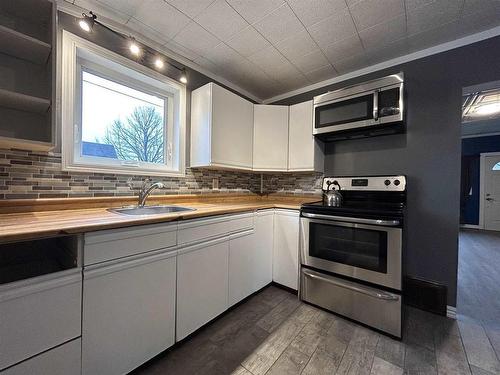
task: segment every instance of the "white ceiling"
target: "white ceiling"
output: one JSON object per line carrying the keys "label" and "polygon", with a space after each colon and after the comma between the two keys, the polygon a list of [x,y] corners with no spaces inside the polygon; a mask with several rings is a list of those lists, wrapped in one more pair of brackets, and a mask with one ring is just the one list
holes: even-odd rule
{"label": "white ceiling", "polygon": [[211,72],[226,79],[262,99],[271,97],[368,66],[500,25],[500,0],[130,0],[65,0],[80,7],[121,23]]}

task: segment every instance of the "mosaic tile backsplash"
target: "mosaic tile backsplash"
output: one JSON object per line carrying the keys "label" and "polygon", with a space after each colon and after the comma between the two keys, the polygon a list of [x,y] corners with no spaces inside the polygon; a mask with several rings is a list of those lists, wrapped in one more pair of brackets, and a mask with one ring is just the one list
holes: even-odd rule
{"label": "mosaic tile backsplash", "polygon": [[[132,176],[132,180],[134,187],[132,191],[127,182],[131,177],[130,175],[122,175],[95,173],[65,172],[61,168],[61,155],[57,153],[44,153],[19,150],[12,150],[0,149],[0,199],[22,199],[45,198],[125,196],[130,196],[136,194],[141,182],[147,176]],[[149,177],[156,181],[163,181],[166,189],[156,190],[153,194],[209,194],[214,192],[221,193],[249,194],[261,192],[261,177],[260,173],[196,169],[187,168],[185,177],[176,178],[166,177]],[[262,193],[303,194],[319,194],[321,190],[321,174],[315,173],[281,173],[277,174],[264,174],[262,182]],[[213,179],[218,179],[219,189],[212,189]]]}

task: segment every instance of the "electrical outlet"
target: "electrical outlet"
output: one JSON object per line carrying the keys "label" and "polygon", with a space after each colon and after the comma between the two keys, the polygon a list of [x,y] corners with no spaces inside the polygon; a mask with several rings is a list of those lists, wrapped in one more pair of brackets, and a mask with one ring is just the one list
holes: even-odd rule
{"label": "electrical outlet", "polygon": [[218,190],[219,188],[219,179],[217,178],[213,178],[212,183],[212,189],[214,190]]}

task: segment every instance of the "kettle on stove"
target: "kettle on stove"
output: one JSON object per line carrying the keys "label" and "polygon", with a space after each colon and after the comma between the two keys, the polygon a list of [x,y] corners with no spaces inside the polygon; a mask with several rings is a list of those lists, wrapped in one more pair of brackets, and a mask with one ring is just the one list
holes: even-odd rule
{"label": "kettle on stove", "polygon": [[[325,195],[325,202],[327,206],[338,207],[340,207],[342,203],[343,198],[340,192],[341,188],[338,182],[337,181],[333,181],[333,182],[328,181],[327,184],[328,186]],[[335,190],[335,186],[334,186],[332,191],[332,185],[336,185],[338,188],[338,190]]]}

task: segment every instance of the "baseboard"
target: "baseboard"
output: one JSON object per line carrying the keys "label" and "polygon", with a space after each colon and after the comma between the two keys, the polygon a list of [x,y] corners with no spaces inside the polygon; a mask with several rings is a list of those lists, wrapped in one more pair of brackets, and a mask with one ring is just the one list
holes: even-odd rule
{"label": "baseboard", "polygon": [[473,229],[481,229],[483,228],[479,225],[466,224],[462,224],[461,223],[460,228]]}
{"label": "baseboard", "polygon": [[272,281],[270,285],[272,285],[279,288],[289,292],[293,294],[298,294],[298,290],[291,288],[282,284],[278,283],[274,281]]}
{"label": "baseboard", "polygon": [[446,310],[446,316],[451,319],[456,319],[457,317],[457,312],[456,307],[447,305]]}

